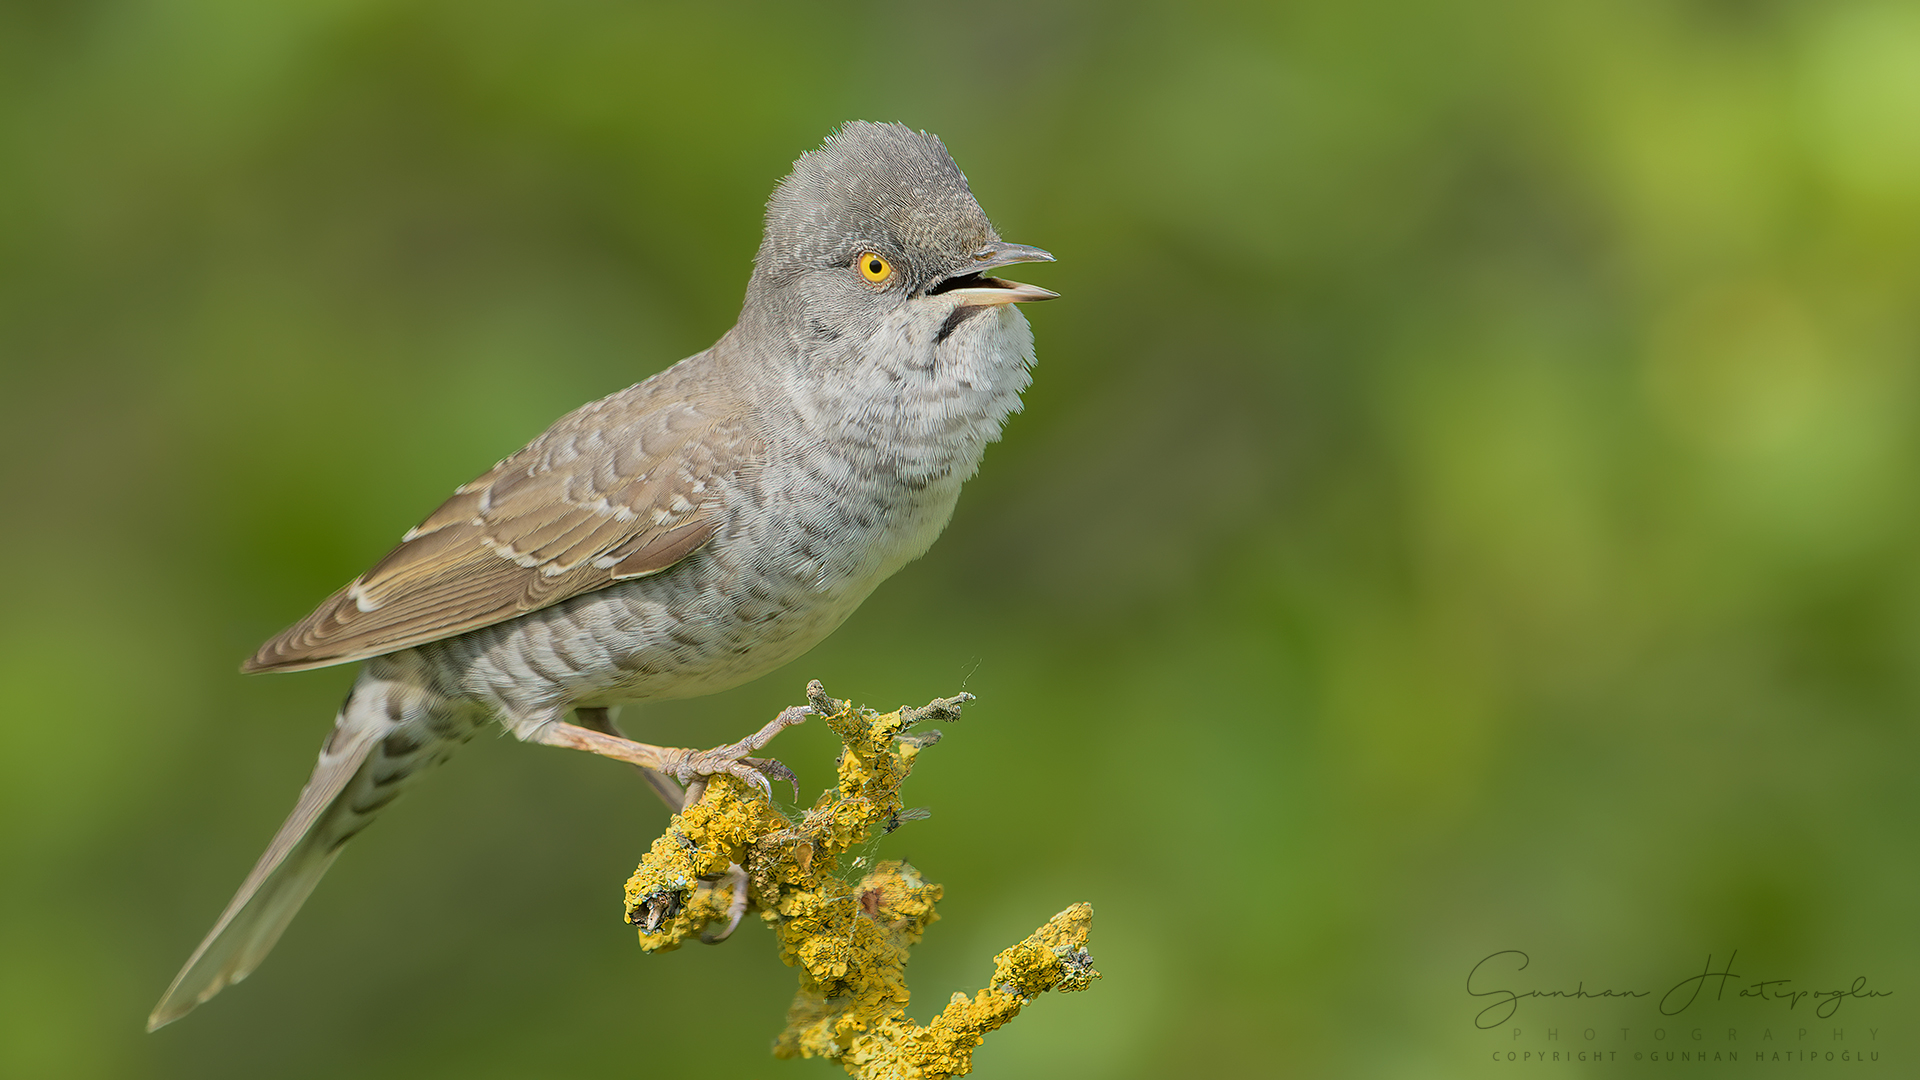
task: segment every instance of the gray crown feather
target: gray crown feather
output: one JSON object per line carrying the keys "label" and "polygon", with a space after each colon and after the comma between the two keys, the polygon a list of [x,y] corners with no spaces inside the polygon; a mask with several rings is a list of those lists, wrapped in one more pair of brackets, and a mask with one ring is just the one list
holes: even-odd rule
{"label": "gray crown feather", "polygon": [[920,264],[955,262],[994,237],[993,228],[971,193],[966,179],[937,137],[896,123],[855,121],[845,124],[817,150],[803,154],[769,200],[765,238],[757,261],[762,272],[780,276],[806,269],[837,264],[854,254],[848,247],[861,240],[887,241],[897,252]]}

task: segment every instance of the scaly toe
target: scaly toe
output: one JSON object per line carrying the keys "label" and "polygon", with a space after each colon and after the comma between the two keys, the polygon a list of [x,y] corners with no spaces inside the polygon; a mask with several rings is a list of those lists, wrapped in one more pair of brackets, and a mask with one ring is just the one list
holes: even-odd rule
{"label": "scaly toe", "polygon": [[731,890],[727,925],[718,932],[702,934],[700,940],[707,944],[716,944],[725,940],[735,931],[742,919],[748,902],[749,882],[744,870],[739,864],[729,863],[727,875]]}
{"label": "scaly toe", "polygon": [[746,751],[753,751],[761,749],[785,728],[802,722],[809,716],[814,714],[814,709],[810,706],[791,706],[784,710],[758,732],[734,745]]}
{"label": "scaly toe", "polygon": [[772,800],[770,779],[786,780],[791,786],[796,800],[799,796],[797,776],[775,759],[748,757],[750,753],[763,747],[784,728],[801,722],[815,711],[809,706],[795,706],[784,710],[758,732],[733,744],[704,751],[673,751],[677,756],[661,763],[659,770],[688,786],[686,805],[692,805],[704,793],[706,778],[722,774],[733,775]]}
{"label": "scaly toe", "polygon": [[725,771],[757,791],[771,803],[772,798],[771,785],[766,776],[752,766],[743,762],[735,762],[728,765]]}
{"label": "scaly toe", "polygon": [[731,772],[746,752],[735,744],[703,751],[681,751],[682,756],[664,771],[682,783],[689,784],[714,776]]}
{"label": "scaly toe", "polygon": [[779,760],[770,758],[756,758],[750,757],[742,759],[743,763],[749,765],[770,780],[789,782],[795,802],[799,799],[798,777]]}

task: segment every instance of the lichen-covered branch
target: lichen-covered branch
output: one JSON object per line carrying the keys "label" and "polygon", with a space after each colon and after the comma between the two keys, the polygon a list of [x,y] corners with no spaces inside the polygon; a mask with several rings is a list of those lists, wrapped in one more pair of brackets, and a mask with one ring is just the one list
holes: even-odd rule
{"label": "lichen-covered branch", "polygon": [[676,816],[626,884],[627,919],[639,928],[640,945],[649,952],[672,950],[712,924],[724,928],[702,940],[726,937],[744,909],[753,910],[777,935],[783,961],[801,970],[800,986],[774,1050],[776,1056],[835,1057],[855,1078],[933,1080],[966,1074],[980,1042],[1043,991],[1083,989],[1099,976],[1086,949],[1092,906],[1077,903],[998,957],[990,983],[971,998],[956,992],[943,1012],[927,1025],[916,1025],[905,1015],[909,997],[904,971],[909,950],[934,920],[942,889],[903,861],[883,861],[855,881],[841,874],[844,858],[879,830],[890,831],[904,818],[900,790],[921,751],[939,740],[939,731],[909,731],[928,720],[958,720],[966,694],[880,715],[828,697],[816,681],[808,686],[810,707],[842,739],[837,788],[825,792],[797,822],[780,813],[763,795],[731,776],[716,776],[700,800]]}

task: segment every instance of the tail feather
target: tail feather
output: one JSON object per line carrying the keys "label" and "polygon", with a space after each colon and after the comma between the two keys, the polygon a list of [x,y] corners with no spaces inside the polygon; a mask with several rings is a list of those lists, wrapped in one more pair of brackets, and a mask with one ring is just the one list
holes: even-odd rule
{"label": "tail feather", "polygon": [[149,1032],[174,1021],[252,972],[267,955],[345,844],[399,793],[403,781],[421,767],[442,760],[451,748],[434,739],[424,743],[402,739],[398,748],[382,741],[400,725],[385,705],[363,683],[348,700],[310,778],[294,808],[214,926],[182,968],[148,1019]]}

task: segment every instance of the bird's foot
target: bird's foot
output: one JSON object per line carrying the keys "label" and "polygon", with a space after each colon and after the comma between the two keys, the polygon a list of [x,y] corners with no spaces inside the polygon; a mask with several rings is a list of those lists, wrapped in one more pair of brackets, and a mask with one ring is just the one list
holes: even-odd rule
{"label": "bird's foot", "polygon": [[686,806],[694,805],[703,797],[709,777],[725,774],[734,776],[771,800],[771,779],[785,780],[792,786],[794,797],[798,798],[798,779],[786,766],[774,759],[748,756],[767,745],[782,729],[801,722],[815,711],[811,706],[795,706],[784,710],[758,732],[735,743],[704,751],[670,750],[659,767],[661,771],[687,785]]}
{"label": "bird's foot", "polygon": [[[725,878],[731,890],[728,912],[728,921],[723,929],[716,932],[702,934],[700,939],[703,943],[716,944],[726,940],[738,926],[742,919],[747,906],[749,889],[749,880],[743,867],[736,863],[730,863]],[[713,882],[716,886],[721,879],[716,878]]]}
{"label": "bird's foot", "polygon": [[[635,764],[635,768],[671,812],[677,813],[689,804],[684,789],[670,777],[658,769],[641,764]],[[627,741],[625,734],[613,719],[610,710],[605,707],[580,707],[575,710],[579,727]]]}
{"label": "bird's foot", "polygon": [[[583,726],[559,722],[542,723],[521,737],[544,744],[582,750],[627,762],[661,774],[661,794],[675,810],[694,805],[704,795],[709,777],[730,774],[771,800],[771,778],[788,781],[798,799],[797,777],[777,760],[750,756],[786,727],[799,723],[815,711],[810,705],[787,708],[757,733],[735,743],[703,751],[652,746]],[[675,804],[668,777],[689,784],[682,802]]]}

